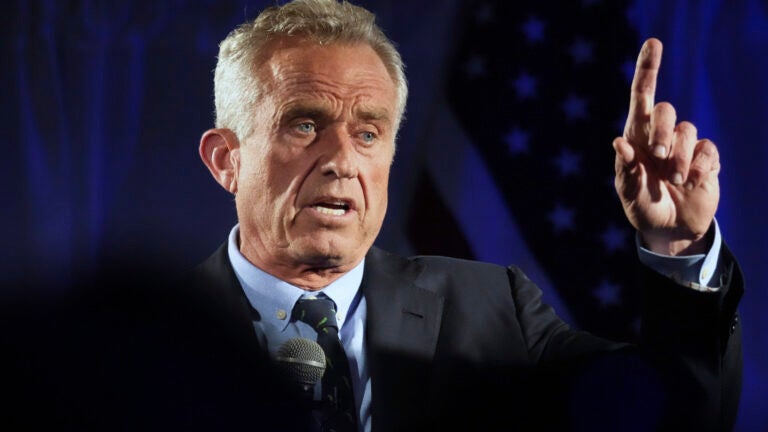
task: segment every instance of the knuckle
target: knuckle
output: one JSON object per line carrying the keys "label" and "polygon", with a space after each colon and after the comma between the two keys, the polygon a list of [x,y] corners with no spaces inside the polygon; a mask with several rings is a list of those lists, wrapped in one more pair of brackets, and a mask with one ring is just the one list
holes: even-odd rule
{"label": "knuckle", "polygon": [[713,152],[717,152],[717,148],[714,142],[707,138],[702,139],[702,140],[706,146],[711,148]]}
{"label": "knuckle", "polygon": [[691,156],[690,153],[686,153],[681,151],[675,151],[673,157],[674,163],[677,168],[687,168],[688,165],[692,164]]}
{"label": "knuckle", "polygon": [[655,85],[651,80],[643,79],[644,77],[636,75],[637,82],[635,87],[636,91],[642,94],[655,93]]}
{"label": "knuckle", "polygon": [[687,182],[695,184],[698,184],[702,177],[702,175],[700,171],[694,170],[690,170],[687,177]]}
{"label": "knuckle", "polygon": [[711,140],[707,139],[703,139],[699,141],[699,152],[704,155],[710,158],[719,158],[719,154],[716,146]]}
{"label": "knuckle", "polygon": [[652,128],[652,138],[657,139],[665,138],[665,137],[669,136],[671,131],[663,127],[659,127],[657,124],[657,126]]}
{"label": "knuckle", "polygon": [[668,115],[675,115],[676,111],[674,107],[671,103],[664,101],[656,104],[654,108],[657,114]]}
{"label": "knuckle", "polygon": [[686,138],[695,138],[697,135],[697,128],[691,122],[687,121],[683,121],[678,124],[677,128],[678,132],[685,135]]}
{"label": "knuckle", "polygon": [[691,163],[689,170],[693,172],[699,173],[703,173],[709,171],[709,167],[711,166],[712,162],[710,158],[706,156],[700,154],[695,157]]}

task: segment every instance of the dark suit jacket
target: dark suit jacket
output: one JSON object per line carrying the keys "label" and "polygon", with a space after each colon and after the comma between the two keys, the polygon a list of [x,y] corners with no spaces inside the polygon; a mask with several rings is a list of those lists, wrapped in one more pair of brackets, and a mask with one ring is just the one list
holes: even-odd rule
{"label": "dark suit jacket", "polygon": [[[541,291],[517,268],[439,257],[400,257],[374,247],[368,254],[361,288],[367,302],[366,343],[372,386],[373,431],[464,429],[469,430],[729,430],[734,422],[741,384],[741,349],[736,307],[744,289],[741,273],[726,248],[722,257],[729,265],[719,293],[702,293],[677,285],[650,270],[640,270],[648,288],[640,347],[609,341],[569,328],[541,298]],[[105,278],[95,278],[75,301],[52,312],[56,326],[41,325],[36,338],[47,341],[31,360],[47,370],[43,378],[29,364],[19,368],[24,385],[14,410],[18,424],[53,426],[60,430],[301,430],[307,421],[284,382],[276,374],[253,329],[253,320],[260,319],[245,297],[223,246],[182,280],[167,280],[163,271],[110,271]],[[117,273],[125,283],[105,294],[98,280],[114,280]]]}
{"label": "dark suit jacket", "polygon": [[[432,430],[463,425],[475,430],[540,430],[546,426],[590,430],[652,430],[685,426],[706,430],[726,430],[733,424],[740,389],[741,355],[739,326],[732,328],[743,287],[741,276],[727,249],[722,258],[731,262],[720,293],[703,293],[679,286],[647,269],[641,276],[647,280],[648,291],[642,349],[606,340],[568,328],[541,299],[541,292],[518,268],[440,257],[403,258],[374,247],[368,254],[361,288],[368,306],[365,338],[372,382],[373,430]],[[228,318],[241,322],[243,340],[255,341],[251,325],[252,313],[233,272],[224,245],[196,270],[193,277],[203,294],[215,287],[210,301],[222,302]]]}

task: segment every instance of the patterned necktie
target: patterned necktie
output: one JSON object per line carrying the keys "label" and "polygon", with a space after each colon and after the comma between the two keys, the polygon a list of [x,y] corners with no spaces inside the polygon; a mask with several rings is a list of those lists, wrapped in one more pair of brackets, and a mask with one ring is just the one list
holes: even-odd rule
{"label": "patterned necktie", "polygon": [[338,335],[338,327],[336,319],[336,310],[334,302],[323,294],[318,297],[304,298],[297,300],[294,312],[297,318],[313,327],[317,332],[317,341],[326,353],[326,370],[322,379],[322,396],[325,408],[323,413],[322,430],[329,432],[357,432],[355,406],[352,390],[350,372],[346,355]]}

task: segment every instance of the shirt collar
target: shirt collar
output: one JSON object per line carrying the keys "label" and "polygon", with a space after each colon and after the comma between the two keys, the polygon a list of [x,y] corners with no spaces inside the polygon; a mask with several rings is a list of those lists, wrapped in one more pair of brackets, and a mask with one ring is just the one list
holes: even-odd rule
{"label": "shirt collar", "polygon": [[357,301],[360,285],[362,280],[365,259],[352,269],[330,284],[319,291],[307,291],[279,279],[258,268],[246,259],[239,250],[239,223],[230,232],[228,240],[228,255],[236,276],[241,285],[250,304],[259,314],[262,321],[282,331],[291,322],[291,312],[296,301],[301,297],[308,297],[323,292],[335,302],[337,309],[337,320],[340,329],[343,326]]}

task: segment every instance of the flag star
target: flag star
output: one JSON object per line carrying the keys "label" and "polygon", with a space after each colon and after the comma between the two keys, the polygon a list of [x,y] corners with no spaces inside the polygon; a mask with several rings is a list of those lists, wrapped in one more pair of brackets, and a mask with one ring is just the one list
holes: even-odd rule
{"label": "flag star", "polygon": [[529,147],[528,146],[530,135],[527,131],[523,130],[516,126],[511,128],[504,138],[508,148],[508,151],[513,155],[527,152]]}
{"label": "flag star", "polygon": [[545,26],[544,22],[535,17],[531,16],[522,26],[522,30],[525,36],[529,43],[533,44],[542,41],[544,37],[544,30]]}
{"label": "flag star", "polygon": [[490,22],[493,16],[493,9],[491,4],[487,3],[483,3],[478,9],[475,14],[475,18],[478,23],[483,24]]}
{"label": "flag star", "polygon": [[472,78],[480,77],[486,75],[486,71],[485,62],[483,58],[477,55],[473,55],[467,62],[465,65],[465,72]]}
{"label": "flag star", "polygon": [[571,56],[576,64],[579,65],[589,62],[593,59],[593,44],[581,38],[577,38],[571,46],[569,50]]}
{"label": "flag star", "polygon": [[573,229],[574,225],[575,210],[566,207],[559,203],[557,203],[554,210],[550,212],[548,216],[550,221],[553,225],[553,230],[558,233],[562,231]]}
{"label": "flag star", "polygon": [[562,107],[565,113],[566,117],[569,121],[585,119],[587,115],[586,110],[587,101],[584,99],[577,96],[570,94],[565,100],[562,105]]}
{"label": "flag star", "polygon": [[620,296],[620,286],[609,282],[608,280],[604,279],[594,291],[593,294],[602,307],[606,307],[619,304],[621,303]]}
{"label": "flag star", "polygon": [[621,65],[621,70],[627,84],[631,83],[633,79],[635,71],[635,66],[636,66],[634,61],[628,59],[624,61]]}
{"label": "flag star", "polygon": [[607,252],[614,252],[618,250],[624,249],[626,246],[626,231],[612,224],[605,229],[601,235],[601,238]]}
{"label": "flag star", "polygon": [[525,72],[522,72],[517,78],[512,81],[512,85],[515,89],[518,99],[523,100],[536,97],[536,90],[537,82],[536,78],[532,76]]}
{"label": "flag star", "polygon": [[574,174],[578,174],[580,171],[581,156],[577,153],[573,152],[566,148],[563,148],[559,155],[553,161],[558,168],[561,176],[565,177]]}

